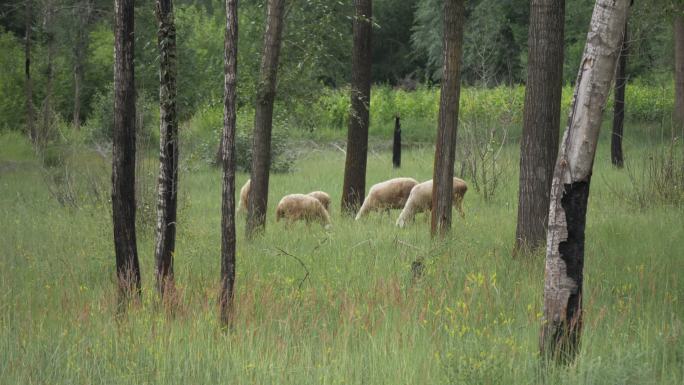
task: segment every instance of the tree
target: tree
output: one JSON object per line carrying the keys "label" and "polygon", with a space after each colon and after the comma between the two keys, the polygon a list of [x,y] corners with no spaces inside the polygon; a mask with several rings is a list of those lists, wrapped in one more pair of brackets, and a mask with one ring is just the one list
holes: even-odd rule
{"label": "tree", "polygon": [[623,154],[622,143],[624,123],[625,107],[625,93],[628,79],[626,72],[628,49],[628,23],[625,23],[625,27],[623,35],[623,40],[617,66],[615,84],[614,100],[613,123],[611,139],[611,162],[615,167],[622,168],[624,163]]}
{"label": "tree", "polygon": [[43,15],[43,26],[47,49],[47,70],[46,68],[47,79],[45,89],[45,97],[42,108],[42,126],[38,131],[38,138],[39,146],[45,146],[52,124],[53,105],[54,75],[54,63],[56,46],[55,17],[55,7],[54,0],[46,0],[44,4]]}
{"label": "tree", "polygon": [[176,32],[173,13],[173,5],[172,0],[156,0],[156,15],[158,23],[158,39],[160,74],[160,88],[159,92],[160,104],[160,168],[158,180],[158,197],[155,260],[155,272],[157,288],[163,297],[167,289],[173,290],[173,260],[175,249],[175,242],[177,223],[178,160],[178,120],[176,108],[177,102],[176,93]]}
{"label": "tree", "polygon": [[236,115],[236,104],[238,33],[237,0],[226,0],[226,24],[224,57],[225,67],[224,90],[224,123],[222,140],[223,188],[222,192],[221,247],[221,273],[220,316],[222,324],[226,326],[231,324],[233,312],[236,250],[235,209],[235,166],[236,162],[235,145]]}
{"label": "tree", "polygon": [[371,84],[372,42],[372,0],[354,0],[355,14],[353,21],[352,74],[351,89],[351,106],[348,130],[345,169],[341,205],[343,213],[351,216],[357,211],[364,199],[368,140],[369,111]]}
{"label": "tree", "polygon": [[114,83],[115,92],[114,105],[114,124],[112,148],[112,207],[114,242],[116,258],[116,267],[120,297],[120,304],[134,292],[141,294],[141,281],[136,239],[135,218],[136,210],[135,187],[136,113],[135,98],[134,63],[134,0],[115,0],[115,54]]}
{"label": "tree", "polygon": [[544,297],[544,316],[540,336],[540,348],[542,356],[565,360],[573,357],[578,348],[582,324],[582,301],[584,250],[586,215],[592,169],[602,116],[616,68],[629,6],[629,0],[597,0],[593,13],[574,93],[568,125],[564,135],[553,175],[547,239]]}
{"label": "tree", "polygon": [[31,34],[33,22],[33,0],[26,0],[25,21],[25,42],[24,46],[25,54],[25,83],[26,105],[26,114],[27,134],[35,145],[37,133],[36,135],[33,99],[33,84],[31,76]]}
{"label": "tree", "polygon": [[273,109],[276,90],[276,80],[283,29],[285,0],[268,0],[267,19],[263,47],[259,81],[256,98],[255,121],[252,149],[251,188],[249,202],[246,231],[248,239],[258,231],[262,231],[265,227],[265,218],[267,207],[270,163],[271,163],[271,140]]}
{"label": "tree", "polygon": [[528,70],[523,118],[523,127],[520,156],[519,197],[516,237],[516,250],[525,249],[532,249],[542,244],[545,238],[552,174],[558,150],[563,69],[565,0],[531,0],[530,11]]}
{"label": "tree", "polygon": [[464,7],[464,0],[444,0],[444,28],[443,41],[444,53],[440,101],[439,117],[434,166],[432,202],[431,235],[447,235],[451,225],[451,218],[453,194],[453,185],[454,167],[460,93],[460,70],[462,54]]}
{"label": "tree", "polygon": [[[673,137],[675,130],[684,130],[684,5],[680,5],[675,8],[674,22],[675,64],[675,109],[674,113],[675,127],[673,130]],[[684,135],[684,131],[682,131],[682,135]]]}
{"label": "tree", "polygon": [[74,8],[75,15],[78,25],[75,32],[75,40],[73,46],[74,63],[73,66],[74,97],[73,102],[73,122],[75,130],[79,130],[82,118],[81,114],[82,96],[82,87],[84,79],[85,65],[88,42],[88,26],[90,22],[93,6],[90,0],[81,0],[78,5]]}

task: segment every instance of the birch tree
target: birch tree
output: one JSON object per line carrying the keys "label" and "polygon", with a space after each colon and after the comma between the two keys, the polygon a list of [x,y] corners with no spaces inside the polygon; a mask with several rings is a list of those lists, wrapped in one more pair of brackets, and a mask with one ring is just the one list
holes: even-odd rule
{"label": "birch tree", "polygon": [[603,112],[614,76],[629,6],[629,0],[597,0],[594,9],[576,84],[567,128],[564,135],[553,175],[547,241],[544,294],[544,314],[540,337],[540,349],[543,356],[564,360],[572,358],[578,349],[582,324],[583,273],[586,215],[592,169]]}

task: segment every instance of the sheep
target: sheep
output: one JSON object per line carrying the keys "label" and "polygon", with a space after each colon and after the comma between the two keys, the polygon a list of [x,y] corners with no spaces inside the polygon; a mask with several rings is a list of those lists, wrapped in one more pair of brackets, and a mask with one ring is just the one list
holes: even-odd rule
{"label": "sheep", "polygon": [[402,209],[408,199],[411,189],[419,183],[414,178],[395,178],[373,185],[370,189],[355,219],[358,220],[371,211],[395,209]]}
{"label": "sheep", "polygon": [[237,212],[242,212],[246,213],[248,209],[249,199],[249,195],[251,187],[251,179],[248,179],[241,189],[240,192],[240,198],[239,200]]}
{"label": "sheep", "polygon": [[311,221],[316,221],[322,224],[326,229],[332,226],[328,212],[320,201],[312,196],[301,194],[291,194],[283,197],[278,204],[276,210],[276,222],[280,221],[280,219],[284,219],[290,224],[299,220],[304,220],[308,223]]}
{"label": "sheep", "polygon": [[[405,206],[396,222],[396,226],[404,227],[407,222],[412,220],[417,213],[427,211],[432,209],[432,202],[433,180],[429,180],[415,186],[411,191]],[[457,209],[462,217],[464,217],[462,202],[467,189],[467,184],[461,179],[453,177],[453,204]]]}
{"label": "sheep", "polygon": [[320,191],[313,191],[306,195],[308,195],[315,198],[320,201],[324,208],[329,212],[329,208],[330,202],[331,201],[330,196],[326,192]]}

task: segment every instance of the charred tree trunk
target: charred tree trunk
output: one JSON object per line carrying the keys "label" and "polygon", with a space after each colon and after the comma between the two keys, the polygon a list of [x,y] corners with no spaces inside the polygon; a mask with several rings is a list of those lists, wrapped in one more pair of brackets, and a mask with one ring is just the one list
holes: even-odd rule
{"label": "charred tree trunk", "polygon": [[617,66],[615,83],[614,102],[613,125],[611,140],[611,162],[615,167],[622,168],[624,163],[622,143],[624,127],[625,105],[625,93],[628,79],[626,72],[628,49],[628,26],[626,22],[623,37],[623,41]]}
{"label": "charred tree trunk", "polygon": [[521,143],[518,215],[516,233],[516,250],[531,250],[544,243],[546,232],[552,175],[558,151],[564,50],[564,22],[565,0],[532,0],[530,4],[530,23],[528,36],[529,58]]}
{"label": "charred tree trunk", "polygon": [[75,10],[79,25],[76,31],[76,40],[73,48],[74,60],[74,71],[73,75],[74,87],[73,114],[73,122],[75,130],[80,130],[81,120],[81,107],[82,103],[81,98],[81,93],[84,76],[84,64],[86,52],[88,44],[88,27],[90,20],[92,9],[92,5],[89,0],[84,0]]}
{"label": "charred tree trunk", "polygon": [[246,233],[248,238],[265,229],[269,181],[269,174],[271,162],[271,140],[273,108],[276,91],[276,80],[282,36],[285,0],[268,0],[268,6],[266,31],[265,31],[259,82],[256,99],[255,123],[252,147],[251,188],[250,192]]}
{"label": "charred tree trunk", "polygon": [[341,204],[342,212],[348,215],[354,215],[363,201],[365,193],[365,184],[367,157],[369,118],[369,110],[371,86],[372,38],[372,0],[354,0],[355,14],[353,21],[352,78],[351,83],[351,107],[348,130],[345,169]]}
{"label": "charred tree trunk", "polygon": [[460,93],[460,69],[462,53],[464,12],[464,0],[444,0],[444,34],[443,38],[444,54],[443,72],[440,97],[440,104],[438,128],[434,163],[432,201],[431,234],[444,236],[449,232],[451,225],[452,211],[454,167]]}
{"label": "charred tree trunk", "polygon": [[156,13],[158,25],[158,41],[160,69],[160,168],[158,180],[158,197],[155,260],[155,272],[157,288],[162,298],[167,290],[173,290],[174,285],[173,258],[175,250],[175,243],[177,223],[178,160],[178,133],[176,73],[176,33],[174,21],[172,0],[156,0]]}
{"label": "charred tree trunk", "polygon": [[675,105],[674,118],[675,124],[673,130],[673,137],[676,131],[684,137],[684,6],[680,6],[677,10],[674,20],[675,62]]}
{"label": "charred tree trunk", "polygon": [[34,144],[36,143],[37,135],[35,127],[35,117],[33,101],[33,84],[31,76],[31,34],[33,23],[33,0],[26,0],[25,37],[25,82],[26,104],[26,117],[27,133],[29,137]]}
{"label": "charred tree trunk", "polygon": [[597,0],[594,10],[576,84],[567,128],[563,137],[552,183],[545,271],[544,304],[544,316],[540,336],[541,356],[565,361],[573,358],[578,349],[582,324],[582,302],[585,226],[591,174],[602,116],[616,68],[629,6],[629,0]]}
{"label": "charred tree trunk", "polygon": [[401,164],[401,132],[400,117],[396,115],[395,120],[395,125],[393,143],[393,164],[394,168],[400,168]]}
{"label": "charred tree trunk", "polygon": [[116,267],[120,297],[120,305],[134,293],[140,294],[141,290],[140,272],[136,239],[135,218],[136,210],[135,187],[136,114],[135,99],[134,64],[134,0],[115,0],[115,57],[114,80],[115,93],[114,104],[114,118],[112,160],[112,207],[114,242],[116,258]]}
{"label": "charred tree trunk", "polygon": [[221,249],[221,289],[219,302],[221,323],[225,326],[230,326],[233,318],[234,288],[235,278],[236,252],[235,205],[235,165],[236,161],[235,146],[236,116],[237,57],[238,30],[237,0],[226,0],[226,25],[224,55],[225,74],[224,85],[224,125],[222,139],[223,188],[222,192]]}

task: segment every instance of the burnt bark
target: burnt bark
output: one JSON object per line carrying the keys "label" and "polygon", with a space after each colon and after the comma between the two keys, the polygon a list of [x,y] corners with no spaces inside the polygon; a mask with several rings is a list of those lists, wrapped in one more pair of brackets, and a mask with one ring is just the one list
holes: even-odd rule
{"label": "burnt bark", "polygon": [[444,50],[443,73],[441,87],[439,117],[435,154],[433,178],[431,230],[432,236],[444,236],[450,231],[452,215],[453,185],[454,167],[460,93],[460,70],[463,44],[464,0],[444,0]]}
{"label": "burnt bark", "polygon": [[25,55],[25,71],[26,119],[27,133],[32,142],[35,144],[37,137],[35,125],[35,116],[33,100],[33,82],[31,76],[31,34],[33,26],[33,0],[26,0],[25,19],[25,43],[24,47]]}
{"label": "burnt bark", "polygon": [[611,161],[614,167],[622,168],[624,164],[623,150],[622,143],[624,128],[625,104],[625,95],[628,78],[626,72],[628,49],[628,25],[626,22],[624,32],[622,45],[618,61],[616,73],[614,97],[614,101],[613,122],[611,140]]}
{"label": "burnt bark", "polygon": [[342,212],[347,215],[354,215],[362,203],[365,195],[365,184],[367,160],[370,94],[371,90],[372,34],[372,0],[354,0],[355,14],[353,21],[352,74],[351,87],[351,106],[348,130],[344,178],[341,204]]}
{"label": "burnt bark", "polygon": [[137,248],[135,219],[136,211],[135,186],[136,115],[135,98],[134,63],[134,0],[115,0],[115,54],[114,83],[115,92],[114,105],[114,118],[112,158],[112,209],[114,242],[116,258],[116,269],[118,281],[120,304],[134,293],[141,294],[140,269]]}
{"label": "burnt bark", "polygon": [[221,232],[222,236],[221,245],[221,288],[219,301],[220,309],[220,317],[222,325],[227,326],[232,325],[233,315],[234,291],[236,259],[235,198],[235,165],[236,161],[235,146],[236,115],[237,57],[238,31],[237,0],[226,0],[226,26],[224,48],[224,123],[222,139],[222,155],[223,175]]}
{"label": "burnt bark", "polygon": [[284,10],[285,0],[268,0],[267,21],[263,47],[259,81],[256,98],[255,121],[252,149],[251,185],[246,232],[248,239],[257,233],[264,231],[265,227],[268,198],[269,174],[271,159],[271,140],[273,108],[276,91],[276,79],[281,45],[284,20]]}
{"label": "burnt bark", "polygon": [[400,117],[396,115],[395,120],[395,126],[393,140],[393,157],[392,159],[394,168],[400,168],[401,164],[401,130]]}
{"label": "burnt bark", "polygon": [[158,195],[156,237],[155,260],[155,274],[157,288],[162,298],[167,291],[173,290],[174,284],[173,258],[175,251],[177,220],[178,162],[179,156],[176,75],[177,71],[176,48],[176,33],[174,21],[172,0],[156,0],[156,14],[158,25],[158,41],[160,73],[160,86],[159,90],[160,106],[160,168],[158,180]]}
{"label": "burnt bark", "polygon": [[567,128],[564,135],[553,175],[547,239],[544,294],[544,315],[540,335],[540,350],[543,357],[566,361],[573,359],[579,347],[582,322],[582,305],[585,228],[588,197],[593,164],[603,112],[615,73],[629,6],[629,0],[597,0],[594,10],[576,84]]}
{"label": "burnt bark", "polygon": [[684,137],[684,6],[680,6],[677,10],[674,20],[675,66],[675,105],[674,118],[675,124],[673,130],[673,136],[676,136],[675,132],[677,132]]}
{"label": "burnt bark", "polygon": [[530,4],[530,23],[528,36],[529,54],[528,71],[523,118],[523,129],[521,141],[518,214],[516,232],[516,250],[532,250],[543,244],[546,234],[552,175],[558,151],[564,50],[564,24],[565,0],[532,0]]}

